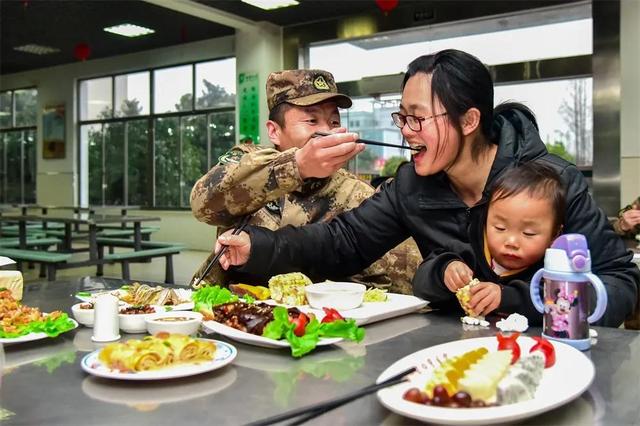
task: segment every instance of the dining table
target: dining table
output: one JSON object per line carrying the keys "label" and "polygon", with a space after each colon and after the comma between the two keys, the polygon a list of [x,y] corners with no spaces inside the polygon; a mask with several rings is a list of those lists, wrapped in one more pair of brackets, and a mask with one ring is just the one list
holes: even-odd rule
{"label": "dining table", "polygon": [[[219,335],[202,336],[229,342],[237,348],[238,354],[233,363],[215,371],[191,377],[145,382],[120,381],[95,377],[84,372],[80,366],[81,358],[105,345],[92,342],[92,328],[81,327],[53,338],[5,346],[6,361],[0,389],[0,421],[5,425],[173,425],[178,424],[217,425],[240,425],[340,396],[374,383],[380,374],[397,360],[424,348],[461,339],[495,336],[497,329],[463,325],[458,318],[436,311],[425,313],[414,313],[366,325],[366,336],[361,343],[347,342],[321,347],[300,359],[293,359],[288,350],[264,348],[236,342]],[[537,425],[627,425],[640,423],[640,406],[637,392],[640,387],[640,333],[618,328],[593,327],[599,335],[590,350],[584,353],[595,365],[595,379],[585,392],[569,403],[525,420],[520,424]],[[71,314],[70,306],[78,302],[73,295],[80,291],[96,291],[118,288],[131,281],[107,278],[84,277],[80,278],[30,284],[25,288],[24,303],[46,312],[59,309]],[[372,393],[309,421],[313,425],[403,425],[420,423],[387,410]],[[532,336],[541,334],[540,328],[532,327],[525,333]],[[142,335],[123,335],[123,339]]]}

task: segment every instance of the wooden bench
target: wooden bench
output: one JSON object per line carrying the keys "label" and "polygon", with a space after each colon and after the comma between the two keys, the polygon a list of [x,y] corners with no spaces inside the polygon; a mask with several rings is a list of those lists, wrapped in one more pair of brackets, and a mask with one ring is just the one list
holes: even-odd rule
{"label": "wooden bench", "polygon": [[[130,280],[130,270],[129,266],[131,262],[141,262],[154,257],[165,257],[166,261],[165,268],[165,283],[174,283],[173,259],[173,255],[178,254],[183,250],[184,246],[180,245],[172,245],[163,247],[145,249],[143,250],[112,253],[104,255],[102,248],[105,246],[99,246],[99,257],[107,261],[120,262],[122,269],[122,278],[126,280]],[[102,275],[102,265],[98,265],[98,275]]]}
{"label": "wooden bench", "polygon": [[56,277],[57,266],[68,261],[72,256],[72,254],[61,253],[44,251],[26,250],[4,247],[0,247],[0,255],[9,257],[17,261],[18,269],[21,270],[23,261],[29,261],[39,263],[46,266],[47,270],[47,277],[48,281],[54,281]]}

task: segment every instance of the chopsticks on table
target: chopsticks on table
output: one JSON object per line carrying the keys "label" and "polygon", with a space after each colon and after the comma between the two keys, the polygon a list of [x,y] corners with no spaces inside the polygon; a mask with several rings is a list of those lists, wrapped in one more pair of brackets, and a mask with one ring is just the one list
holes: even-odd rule
{"label": "chopsticks on table", "polygon": [[[203,272],[197,280],[192,286],[195,290],[200,288],[200,283],[203,279],[218,262],[221,257],[226,251],[229,247],[227,245],[223,245],[220,250],[208,264]],[[237,226],[232,233],[232,235],[239,235],[244,229],[248,224],[251,218],[251,215],[245,215],[240,221]]]}
{"label": "chopsticks on table", "polygon": [[382,381],[381,383],[371,385],[352,392],[344,396],[323,402],[292,410],[264,419],[249,423],[245,426],[265,426],[291,419],[300,416],[299,418],[293,421],[290,425],[298,425],[314,418],[343,405],[387,387],[401,383],[408,380],[407,376],[417,370],[413,367]]}
{"label": "chopsticks on table", "polygon": [[[407,149],[417,151],[421,150],[418,148],[414,148],[410,146],[406,145],[398,145],[380,142],[362,139],[358,139],[355,143],[362,143],[367,145],[371,145],[388,147],[402,149]],[[333,133],[317,131],[314,132],[314,136],[328,136]]]}

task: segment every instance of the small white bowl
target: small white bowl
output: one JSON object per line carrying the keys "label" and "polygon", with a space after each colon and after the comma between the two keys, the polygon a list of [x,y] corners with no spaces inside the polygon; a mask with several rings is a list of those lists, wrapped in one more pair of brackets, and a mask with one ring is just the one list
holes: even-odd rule
{"label": "small white bowl", "polygon": [[[145,319],[152,315],[157,315],[158,310],[154,307],[155,313],[139,314],[125,314],[119,313],[119,327],[123,332],[128,333],[146,333],[147,329]],[[127,308],[121,307],[120,310],[126,309]]]}
{"label": "small white bowl", "polygon": [[93,327],[94,321],[94,308],[88,309],[83,309],[79,306],[83,305],[87,305],[91,303],[85,302],[74,304],[71,308],[74,317],[77,322],[87,327]]}
{"label": "small white bowl", "polygon": [[309,304],[312,308],[320,309],[325,308],[332,308],[340,310],[347,310],[359,307],[363,302],[364,294],[366,290],[366,286],[362,284],[343,282],[329,282],[309,285],[305,287],[306,297]]}
{"label": "small white bowl", "polygon": [[173,334],[179,334],[190,335],[197,332],[202,321],[203,315],[197,312],[187,311],[171,311],[156,314],[152,314],[145,319],[148,332],[152,335],[154,335],[160,332],[167,332]]}

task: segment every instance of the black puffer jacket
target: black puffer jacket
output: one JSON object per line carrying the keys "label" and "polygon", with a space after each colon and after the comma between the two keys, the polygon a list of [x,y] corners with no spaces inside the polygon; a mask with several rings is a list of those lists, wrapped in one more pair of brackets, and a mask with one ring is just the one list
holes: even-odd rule
{"label": "black puffer jacket", "polygon": [[[301,271],[312,276],[333,276],[337,278],[350,275],[364,268],[400,242],[410,236],[417,242],[424,259],[413,280],[414,293],[440,308],[457,307],[454,294],[441,285],[433,285],[442,281],[442,257],[453,252],[469,265],[477,264],[470,242],[470,223],[481,223],[486,207],[488,195],[495,179],[509,166],[534,160],[546,162],[559,172],[567,190],[567,210],[564,233],[580,233],[586,236],[592,256],[592,271],[601,278],[607,289],[609,304],[599,325],[618,326],[631,313],[637,299],[640,271],[631,261],[632,255],[626,250],[622,241],[613,231],[605,215],[596,205],[588,192],[586,182],[577,168],[569,163],[547,152],[533,123],[517,110],[505,110],[495,120],[500,129],[499,147],[480,202],[469,209],[452,190],[445,172],[430,176],[418,176],[410,163],[401,167],[396,178],[383,186],[382,190],[358,207],[337,217],[329,223],[319,223],[298,228],[286,227],[274,232],[259,228],[249,227],[252,244],[250,260],[240,271],[267,274]],[[512,299],[504,295],[505,301]]]}

